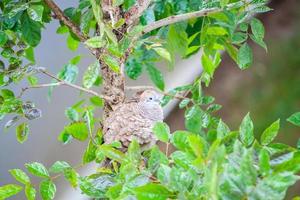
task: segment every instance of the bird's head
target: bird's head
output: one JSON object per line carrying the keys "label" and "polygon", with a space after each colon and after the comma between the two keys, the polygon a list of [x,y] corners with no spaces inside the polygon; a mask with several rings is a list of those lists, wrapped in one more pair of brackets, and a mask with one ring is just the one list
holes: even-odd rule
{"label": "bird's head", "polygon": [[160,104],[161,101],[163,96],[157,92],[153,90],[147,90],[143,91],[140,95],[140,102],[149,103],[153,103]]}

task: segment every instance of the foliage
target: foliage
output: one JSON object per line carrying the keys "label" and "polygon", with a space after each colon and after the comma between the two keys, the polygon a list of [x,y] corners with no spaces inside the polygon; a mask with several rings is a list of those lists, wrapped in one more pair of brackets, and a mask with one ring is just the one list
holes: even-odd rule
{"label": "foliage", "polygon": [[[138,23],[130,27],[126,27],[127,20],[123,17],[117,21],[105,18],[105,6],[101,7],[100,0],[79,0],[78,6],[65,9],[62,13],[71,21],[73,28],[62,22],[58,28],[56,33],[66,35],[68,48],[75,52],[81,42],[93,51],[101,48],[101,55],[87,67],[82,80],[83,87],[75,85],[79,71],[77,65],[80,61],[80,56],[74,57],[58,72],[57,76],[51,75],[46,69],[35,66],[34,49],[40,42],[42,29],[52,20],[50,1],[5,0],[0,2],[0,43],[3,61],[0,61],[0,116],[1,120],[7,115],[15,115],[4,125],[7,129],[22,120],[16,127],[17,140],[21,143],[25,142],[29,133],[29,121],[41,117],[41,110],[35,107],[31,101],[23,101],[22,94],[29,88],[49,87],[49,99],[55,86],[66,85],[94,95],[87,102],[85,98],[66,109],[65,114],[70,121],[63,129],[57,139],[66,145],[74,139],[88,142],[81,165],[73,167],[64,161],[57,161],[49,169],[41,163],[35,162],[25,164],[27,171],[32,175],[40,178],[39,191],[42,199],[46,200],[55,198],[56,189],[55,179],[63,175],[73,188],[79,188],[85,194],[93,198],[124,199],[243,199],[283,199],[287,189],[300,178],[296,175],[300,169],[300,153],[297,149],[281,143],[272,143],[279,131],[280,121],[276,121],[265,130],[258,141],[254,136],[254,125],[249,113],[243,119],[238,130],[231,131],[226,123],[211,114],[220,109],[220,105],[214,103],[214,98],[203,94],[202,89],[203,85],[208,86],[221,60],[221,51],[226,51],[242,70],[250,67],[253,61],[252,51],[247,41],[248,37],[265,49],[263,24],[256,18],[250,18],[254,14],[269,11],[264,0],[254,0],[240,1],[232,0],[198,1],[191,0],[177,1],[157,0],[143,12]],[[165,95],[162,104],[166,105],[174,96],[184,93],[192,93],[190,98],[182,97],[179,107],[185,110],[185,122],[186,130],[178,130],[172,133],[166,123],[158,123],[153,128],[154,135],[167,147],[164,153],[155,146],[145,152],[141,151],[138,142],[134,140],[125,152],[121,150],[121,143],[117,141],[110,144],[103,144],[102,130],[95,125],[101,120],[94,116],[94,110],[103,106],[106,99],[89,89],[99,87],[103,84],[100,64],[106,65],[116,76],[120,74],[124,65],[125,72],[129,78],[136,79],[145,71],[155,86]],[[174,68],[175,57],[188,58],[200,50],[204,51],[201,57],[203,72],[193,83],[164,92],[165,86],[163,73],[154,65],[162,60],[167,62],[170,69]],[[36,188],[26,173],[20,169],[14,169],[9,172],[22,185],[8,184],[0,187],[0,198],[5,199],[18,193],[24,189],[27,199],[36,199]],[[184,14],[201,10],[208,12],[197,18],[190,18],[145,32],[153,24],[170,16]],[[75,170],[89,162],[104,163],[110,160],[109,165],[104,165],[91,175],[82,177]],[[126,12],[136,5],[135,0],[113,0],[112,6]],[[21,94],[17,96],[6,87],[13,83],[19,83],[23,78],[27,78],[29,86],[23,89]],[[50,76],[53,83],[37,85],[39,81],[36,75],[40,73]],[[287,120],[299,126],[299,112]],[[175,152],[169,152],[169,144],[175,148]],[[74,30],[74,26],[79,27],[80,35]],[[127,28],[122,34],[123,27]]]}

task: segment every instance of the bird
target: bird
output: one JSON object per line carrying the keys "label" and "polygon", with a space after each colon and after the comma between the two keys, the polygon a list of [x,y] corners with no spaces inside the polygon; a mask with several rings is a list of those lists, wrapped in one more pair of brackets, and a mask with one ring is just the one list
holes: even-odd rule
{"label": "bird", "polygon": [[162,97],[162,95],[154,90],[145,90],[136,93],[132,98],[126,101],[112,111],[108,117],[105,121],[103,129],[104,131],[104,144],[110,144],[115,141],[119,141],[122,145],[125,150],[134,139],[138,142],[140,146],[142,151],[148,150],[157,143],[157,139],[152,130],[153,126],[158,122],[163,122],[163,110],[160,104]]}

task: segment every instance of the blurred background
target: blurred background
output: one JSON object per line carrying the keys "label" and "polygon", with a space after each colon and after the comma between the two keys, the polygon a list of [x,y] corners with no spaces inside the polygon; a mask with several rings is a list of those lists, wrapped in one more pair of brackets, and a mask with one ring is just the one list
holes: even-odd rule
{"label": "blurred background", "polygon": [[[295,112],[300,110],[300,0],[272,0],[269,6],[275,10],[259,16],[266,28],[266,41],[268,48],[268,52],[254,44],[254,66],[242,72],[231,60],[228,56],[224,54],[222,63],[216,72],[214,79],[209,87],[205,89],[205,94],[216,97],[216,102],[224,106],[217,114],[222,117],[227,124],[233,129],[237,129],[242,119],[249,110],[255,125],[255,133],[257,138],[267,126],[279,118],[281,119],[281,129],[277,141],[290,144],[295,146],[300,134],[300,129],[288,123],[285,119]],[[4,121],[0,123],[0,185],[15,181],[9,175],[8,170],[14,168],[24,168],[24,163],[35,161],[43,163],[48,167],[57,160],[64,160],[73,165],[78,164],[87,144],[74,141],[70,144],[64,146],[57,141],[57,136],[67,123],[64,113],[65,108],[75,103],[78,99],[78,92],[70,88],[55,88],[51,101],[47,101],[47,89],[29,90],[23,98],[32,99],[43,112],[43,118],[31,122],[30,126],[31,132],[27,142],[21,145],[16,141],[14,129],[3,132]],[[38,65],[48,68],[52,73],[56,72],[73,57],[79,54],[84,55],[79,67],[82,73],[85,67],[94,61],[92,57],[82,46],[77,53],[69,51],[65,45],[65,36],[55,34],[59,22],[53,21],[43,33],[43,39],[35,53]],[[200,60],[198,54],[185,61],[178,61],[174,71],[166,74],[166,84],[168,88],[187,83],[200,73]],[[85,198],[72,189],[68,185],[63,179],[57,179],[58,191],[56,199],[68,199],[77,200]],[[171,106],[167,108],[166,113],[171,113],[165,120],[174,129],[184,129],[183,111]],[[300,195],[300,183],[289,190],[286,199],[290,199],[294,196]],[[77,1],[69,1],[57,0],[56,2],[63,8],[75,5]],[[137,84],[149,84],[148,78],[142,77]],[[82,176],[94,167],[90,166],[80,172]],[[26,199],[21,194],[11,199]],[[12,89],[19,91],[23,87],[19,85]],[[42,77],[45,83],[50,80]],[[177,79],[180,73],[180,80]]]}

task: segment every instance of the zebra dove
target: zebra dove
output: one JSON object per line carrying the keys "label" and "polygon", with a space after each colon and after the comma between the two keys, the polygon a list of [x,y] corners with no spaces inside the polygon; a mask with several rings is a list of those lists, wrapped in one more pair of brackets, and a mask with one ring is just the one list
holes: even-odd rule
{"label": "zebra dove", "polygon": [[148,149],[155,144],[157,140],[155,136],[152,132],[153,125],[157,122],[163,121],[163,111],[160,102],[162,96],[153,90],[147,90],[136,94],[136,96],[118,107],[114,110],[106,120],[104,124],[104,141],[107,145],[115,141],[120,141],[125,149],[134,138],[140,145],[142,150]]}

